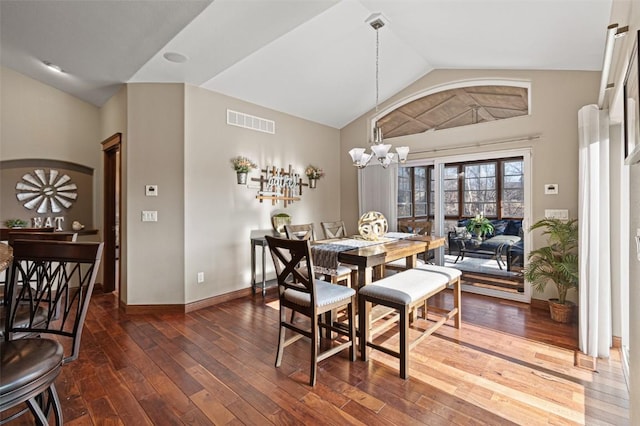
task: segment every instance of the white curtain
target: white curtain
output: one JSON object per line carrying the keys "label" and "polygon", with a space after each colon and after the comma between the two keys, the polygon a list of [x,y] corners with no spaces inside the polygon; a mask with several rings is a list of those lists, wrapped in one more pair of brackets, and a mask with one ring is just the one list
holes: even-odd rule
{"label": "white curtain", "polygon": [[373,164],[359,170],[358,175],[359,211],[360,215],[369,211],[377,211],[381,213],[386,217],[389,227],[389,231],[397,231],[397,198],[398,168],[397,164],[390,164],[386,169],[379,165]]}
{"label": "white curtain", "polygon": [[580,264],[579,305],[579,345],[582,352],[590,356],[599,357],[608,357],[612,342],[610,250],[609,175],[609,124],[607,111],[600,111],[596,105],[586,105],[578,112],[579,124],[579,259]]}

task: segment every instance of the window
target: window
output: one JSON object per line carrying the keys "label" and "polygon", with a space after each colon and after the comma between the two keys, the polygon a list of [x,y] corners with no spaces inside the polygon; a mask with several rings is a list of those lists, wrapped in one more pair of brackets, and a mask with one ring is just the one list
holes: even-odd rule
{"label": "window", "polygon": [[400,167],[398,173],[398,210],[397,214],[398,218],[424,217],[427,216],[428,203],[427,200],[428,189],[427,180],[428,169],[432,169],[432,167],[422,166],[416,167]]}
{"label": "window", "polygon": [[464,193],[463,216],[468,217],[481,213],[487,217],[498,217],[497,207],[496,166],[496,162],[487,162],[468,165],[464,165],[463,169],[464,177]]}
{"label": "window", "polygon": [[[444,206],[445,218],[456,219],[474,216],[481,212],[486,216],[492,218],[522,218],[524,214],[524,162],[522,157],[493,160],[447,164],[444,168]],[[418,166],[414,167],[401,167],[399,171],[398,192],[398,217],[407,218],[434,217],[435,209],[435,174],[433,166]]]}
{"label": "window", "polygon": [[413,212],[413,195],[411,181],[412,181],[411,177],[413,168],[404,167],[400,167],[398,171],[398,200],[397,215],[399,218],[412,216]]}

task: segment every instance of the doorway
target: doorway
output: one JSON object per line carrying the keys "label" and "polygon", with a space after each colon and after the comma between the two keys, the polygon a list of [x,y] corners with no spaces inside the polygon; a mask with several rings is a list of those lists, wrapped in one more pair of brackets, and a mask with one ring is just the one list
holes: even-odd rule
{"label": "doorway", "polygon": [[119,291],[120,277],[119,259],[120,245],[120,221],[121,191],[121,133],[116,133],[102,142],[103,152],[104,185],[103,196],[103,226],[104,240],[103,263],[103,291],[107,293]]}
{"label": "doorway", "polygon": [[[447,250],[438,254],[437,263],[455,267],[463,271],[463,282],[468,277],[469,284],[462,283],[464,291],[528,303],[531,298],[531,289],[524,281],[522,272],[530,245],[527,231],[531,214],[531,149],[510,150],[451,156],[433,159],[432,193],[428,196],[433,200],[435,233],[448,237]],[[490,219],[492,224],[502,227],[495,235],[502,234],[497,240],[515,237],[509,244],[492,246],[490,239],[474,241],[475,235],[469,231],[467,220],[481,214]],[[508,206],[514,203],[514,198],[509,196],[509,187],[517,189],[511,192],[521,191],[517,205]]]}

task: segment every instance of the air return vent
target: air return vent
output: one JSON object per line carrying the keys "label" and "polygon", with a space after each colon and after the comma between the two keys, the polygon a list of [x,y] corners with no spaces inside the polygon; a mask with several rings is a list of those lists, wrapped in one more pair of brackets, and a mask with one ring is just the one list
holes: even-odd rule
{"label": "air return vent", "polygon": [[235,111],[227,109],[227,124],[240,127],[267,133],[275,134],[275,121],[270,120]]}

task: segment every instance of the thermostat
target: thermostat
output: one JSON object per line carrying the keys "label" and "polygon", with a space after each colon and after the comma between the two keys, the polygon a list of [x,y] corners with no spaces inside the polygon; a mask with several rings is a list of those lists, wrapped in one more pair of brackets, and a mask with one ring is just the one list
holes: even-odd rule
{"label": "thermostat", "polygon": [[145,188],[145,195],[148,196],[157,196],[158,194],[158,186],[156,185],[146,185]]}
{"label": "thermostat", "polygon": [[545,184],[544,187],[545,191],[545,195],[557,195],[558,193],[558,184]]}

